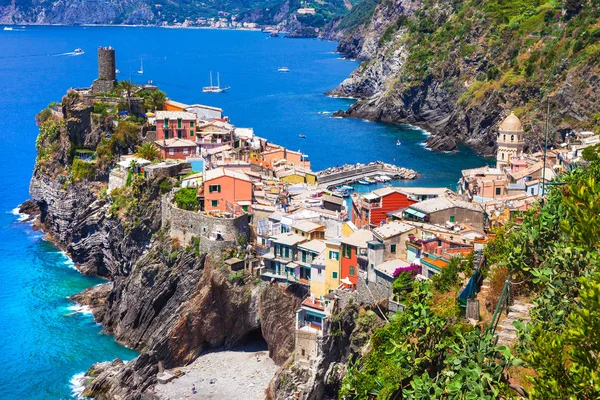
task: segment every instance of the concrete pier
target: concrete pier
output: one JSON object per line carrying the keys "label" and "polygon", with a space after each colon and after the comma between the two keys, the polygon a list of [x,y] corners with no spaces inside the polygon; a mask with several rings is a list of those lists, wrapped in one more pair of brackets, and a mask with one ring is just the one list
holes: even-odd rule
{"label": "concrete pier", "polygon": [[367,164],[346,165],[335,168],[329,168],[317,173],[318,187],[325,188],[338,185],[352,183],[368,177],[384,175],[394,179],[406,179],[411,180],[418,177],[418,173],[413,170],[378,161]]}

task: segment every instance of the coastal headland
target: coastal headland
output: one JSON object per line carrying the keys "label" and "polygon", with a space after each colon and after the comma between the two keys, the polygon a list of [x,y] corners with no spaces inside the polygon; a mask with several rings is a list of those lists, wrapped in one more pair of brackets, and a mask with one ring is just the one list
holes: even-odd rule
{"label": "coastal headland", "polygon": [[[30,186],[31,199],[18,210],[35,218],[34,225],[70,256],[81,273],[105,277],[109,283],[91,288],[71,298],[90,308],[96,320],[121,343],[140,352],[140,356],[126,364],[118,360],[93,366],[86,374],[84,395],[97,398],[132,397],[152,391],[160,374],[190,364],[205,351],[221,347],[234,348],[257,336],[265,343],[271,360],[283,366],[295,349],[296,312],[309,290],[304,279],[290,274],[284,286],[261,276],[261,248],[256,240],[258,217],[276,210],[321,212],[324,218],[342,222],[348,209],[341,204],[343,192],[317,186],[317,173],[311,171],[308,156],[274,144],[246,129],[237,129],[218,108],[199,105],[187,106],[167,98],[156,86],[115,81],[113,48],[99,48],[99,77],[89,89],[70,90],[60,102],[40,112],[37,118],[40,130],[37,142],[38,156]],[[204,222],[174,231],[176,222],[167,216],[175,213]],[[418,175],[413,170],[388,168],[391,176],[413,179]],[[225,192],[231,184],[241,193],[249,186],[250,191],[238,197]],[[322,208],[326,197],[336,203],[337,212]],[[210,201],[210,194],[216,191],[220,197]],[[251,212],[253,221],[245,216]]]}

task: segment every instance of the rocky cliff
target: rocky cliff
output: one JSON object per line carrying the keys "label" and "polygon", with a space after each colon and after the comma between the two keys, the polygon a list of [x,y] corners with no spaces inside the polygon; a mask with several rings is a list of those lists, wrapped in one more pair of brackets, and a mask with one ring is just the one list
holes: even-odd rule
{"label": "rocky cliff", "polygon": [[539,148],[544,128],[546,99],[550,104],[550,138],[556,143],[571,130],[598,130],[600,122],[599,80],[600,76],[597,40],[600,32],[594,23],[600,16],[597,5],[590,1],[573,2],[573,6],[566,5],[561,10],[555,3],[535,4],[526,1],[512,0],[502,7],[492,1],[470,1],[457,3],[429,0],[420,2],[386,1],[379,2],[369,20],[343,33],[338,50],[350,57],[367,60],[331,94],[358,98],[357,102],[341,115],[397,123],[407,123],[419,126],[431,132],[428,143],[433,149],[454,150],[459,142],[466,143],[485,155],[495,152],[496,126],[513,109],[524,123],[527,131],[526,143],[530,149]]}
{"label": "rocky cliff", "polygon": [[[23,204],[22,211],[37,215],[36,226],[45,231],[53,241],[70,255],[81,273],[108,277],[108,284],[90,288],[71,298],[79,303],[89,305],[97,321],[121,343],[140,352],[140,356],[128,363],[117,360],[92,366],[88,372],[89,380],[85,394],[100,399],[134,399],[155,383],[159,366],[170,368],[189,364],[206,349],[242,345],[248,336],[258,333],[264,337],[274,361],[281,363],[288,359],[293,349],[294,316],[304,293],[290,288],[284,291],[278,285],[262,285],[260,280],[246,273],[233,272],[221,262],[222,254],[202,254],[193,246],[182,248],[178,241],[168,236],[168,227],[161,226],[160,182],[133,175],[128,187],[107,194],[106,170],[123,151],[130,151],[139,141],[139,128],[125,121],[119,121],[119,127],[108,136],[102,124],[96,123],[89,101],[75,93],[64,97],[62,113],[41,112],[38,118],[40,133],[37,142],[38,156],[30,186],[32,200]],[[81,147],[96,149],[96,162],[84,164],[74,157],[75,149]]]}

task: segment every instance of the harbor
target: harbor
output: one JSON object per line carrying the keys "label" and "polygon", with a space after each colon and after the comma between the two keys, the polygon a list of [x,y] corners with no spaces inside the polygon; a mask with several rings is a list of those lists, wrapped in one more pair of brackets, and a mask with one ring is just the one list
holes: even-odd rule
{"label": "harbor", "polygon": [[400,167],[380,161],[376,161],[365,164],[360,163],[354,164],[347,164],[340,167],[328,168],[317,173],[318,185],[321,188],[326,189],[333,186],[344,185],[355,183],[369,184],[397,179],[412,180],[418,178],[418,173],[411,169]]}

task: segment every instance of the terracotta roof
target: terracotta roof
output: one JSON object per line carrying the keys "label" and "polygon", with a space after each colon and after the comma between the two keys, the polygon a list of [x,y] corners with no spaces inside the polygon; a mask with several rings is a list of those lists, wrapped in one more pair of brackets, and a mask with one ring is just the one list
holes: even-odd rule
{"label": "terracotta roof", "polygon": [[427,257],[426,257],[422,259],[422,261],[435,266],[441,269],[447,267],[449,263],[443,260],[437,259],[439,260],[435,260],[431,258]]}

